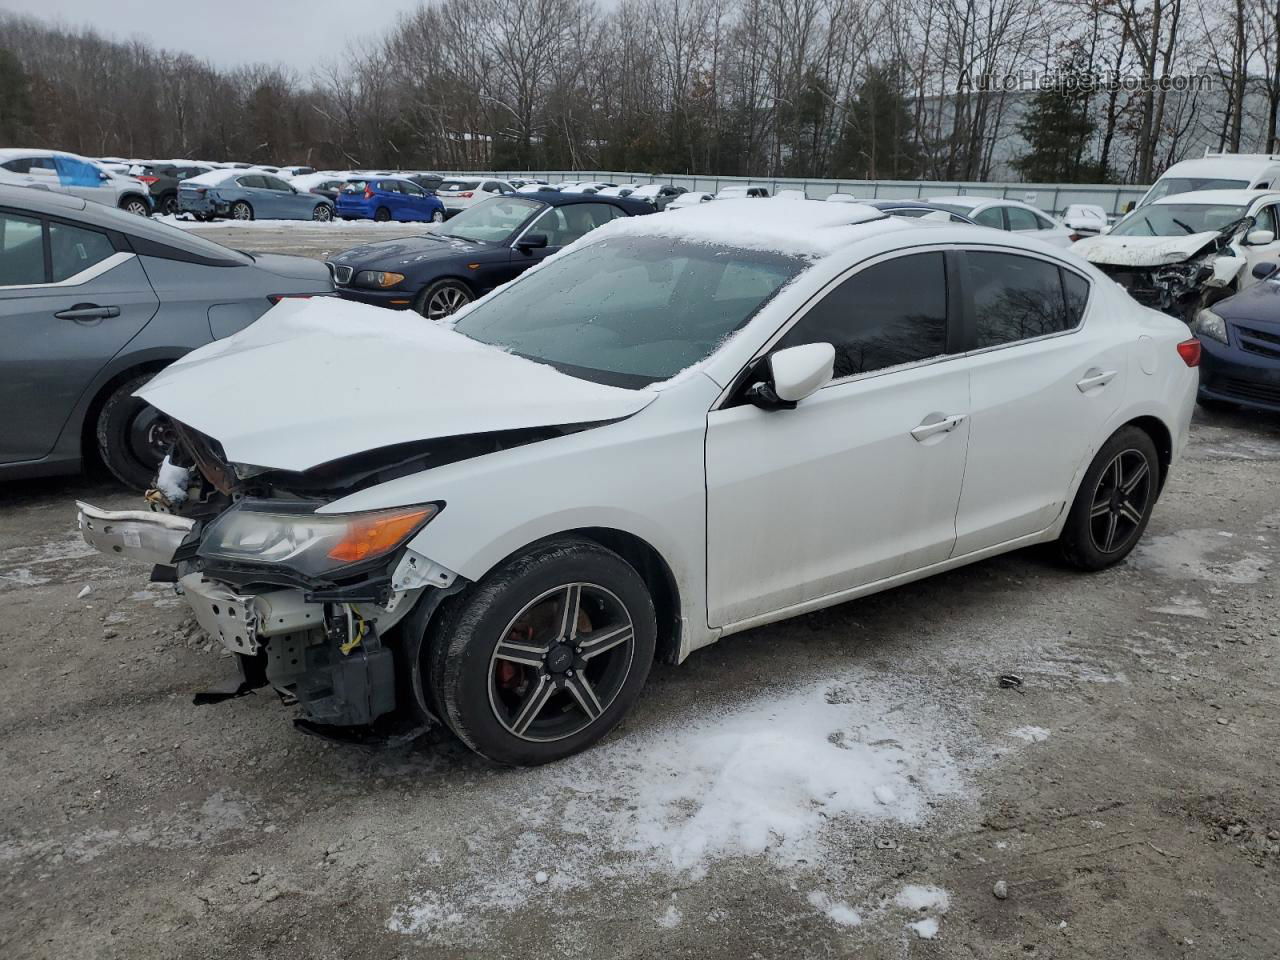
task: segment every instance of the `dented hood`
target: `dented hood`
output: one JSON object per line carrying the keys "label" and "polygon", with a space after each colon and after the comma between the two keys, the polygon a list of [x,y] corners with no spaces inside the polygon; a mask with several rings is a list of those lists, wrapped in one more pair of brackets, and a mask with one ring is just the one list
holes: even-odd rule
{"label": "dented hood", "polygon": [[1095,264],[1127,266],[1158,266],[1180,262],[1193,256],[1220,238],[1221,234],[1217,230],[1175,237],[1157,236],[1150,237],[1102,235],[1079,240],[1070,249]]}
{"label": "dented hood", "polygon": [[284,301],[240,333],[195,350],[157,375],[137,394],[168,415],[219,441],[230,462],[298,472],[346,456],[400,443],[506,430],[598,422],[631,416],[655,398],[653,391],[623,389],[589,382],[470,339],[413,314],[326,298]]}

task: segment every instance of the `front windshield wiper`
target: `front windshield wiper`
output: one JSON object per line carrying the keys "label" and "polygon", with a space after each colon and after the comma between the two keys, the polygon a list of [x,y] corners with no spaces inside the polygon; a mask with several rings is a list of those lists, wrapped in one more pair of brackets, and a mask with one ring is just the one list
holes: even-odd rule
{"label": "front windshield wiper", "polygon": [[1188,235],[1197,232],[1188,225],[1182,221],[1176,218],[1171,218],[1172,222],[1183,229]]}

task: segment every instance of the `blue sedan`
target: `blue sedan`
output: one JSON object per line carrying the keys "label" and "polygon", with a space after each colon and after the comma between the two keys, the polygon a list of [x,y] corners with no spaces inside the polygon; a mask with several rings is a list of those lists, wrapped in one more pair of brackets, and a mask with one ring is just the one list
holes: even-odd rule
{"label": "blue sedan", "polygon": [[333,219],[334,207],[326,198],[307,192],[301,192],[277,177],[258,171],[223,169],[190,178],[181,183],[178,190],[178,211],[205,221],[225,216],[235,220],[274,219],[329,221]]}
{"label": "blue sedan", "polygon": [[337,197],[337,214],[344,219],[370,219],[381,222],[390,221],[417,221],[442,222],[445,218],[445,206],[435,193],[404,177],[375,177],[367,179],[352,179],[342,188]]}
{"label": "blue sedan", "polygon": [[1203,405],[1240,406],[1280,413],[1280,266],[1266,261],[1255,266],[1253,274],[1263,280],[1199,312],[1192,327],[1202,344],[1199,397]]}

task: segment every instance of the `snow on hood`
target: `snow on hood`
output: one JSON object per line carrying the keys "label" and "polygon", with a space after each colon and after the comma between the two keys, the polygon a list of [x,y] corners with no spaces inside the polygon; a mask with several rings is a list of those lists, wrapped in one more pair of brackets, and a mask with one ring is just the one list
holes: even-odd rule
{"label": "snow on hood", "polygon": [[399,443],[505,430],[604,421],[630,416],[647,406],[657,395],[653,391],[620,389],[575,378],[428,322],[416,314],[327,299],[285,300],[243,331],[192,352],[160,373],[137,394],[165,413],[219,441],[231,462],[299,472],[339,458]]}
{"label": "snow on hood", "polygon": [[1196,254],[1220,236],[1218,230],[1173,237],[1157,236],[1152,237],[1103,235],[1078,240],[1070,249],[1095,264],[1134,266],[1158,266],[1183,261]]}

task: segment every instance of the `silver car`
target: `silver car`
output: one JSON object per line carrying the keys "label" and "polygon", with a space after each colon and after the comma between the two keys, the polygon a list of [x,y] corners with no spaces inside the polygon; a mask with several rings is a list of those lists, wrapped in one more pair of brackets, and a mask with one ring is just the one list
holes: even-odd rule
{"label": "silver car", "polygon": [[145,489],[173,438],[167,421],[133,394],[155,374],[188,351],[247,327],[282,297],[328,295],[333,289],[328,269],[320,262],[298,257],[241,253],[146,218],[64,194],[0,185],[0,335],[5,345],[0,360],[0,478],[74,472],[95,451],[119,480]]}
{"label": "silver car", "polygon": [[65,152],[36,149],[11,149],[0,149],[0,183],[64,193],[125,210],[130,213],[148,217],[153,211],[153,205],[147,185],[136,178],[111,171],[95,161]]}

